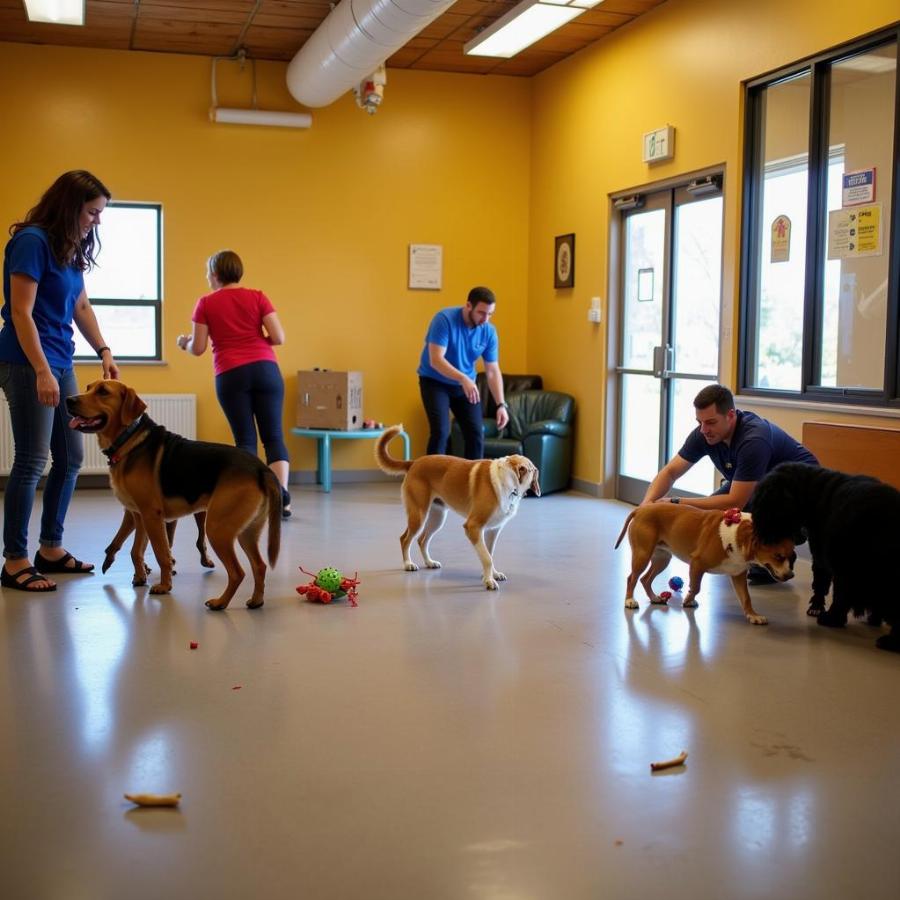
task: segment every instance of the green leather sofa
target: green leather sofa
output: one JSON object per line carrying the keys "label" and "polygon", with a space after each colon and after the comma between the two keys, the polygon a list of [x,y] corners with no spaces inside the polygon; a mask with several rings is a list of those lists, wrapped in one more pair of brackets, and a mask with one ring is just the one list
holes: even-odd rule
{"label": "green leather sofa", "polygon": [[567,488],[570,482],[574,442],[574,424],[576,405],[573,397],[565,393],[539,390],[527,390],[510,394],[507,399],[510,422],[499,434],[494,420],[485,421],[485,458],[496,458],[516,453],[526,456],[538,467],[542,495]]}

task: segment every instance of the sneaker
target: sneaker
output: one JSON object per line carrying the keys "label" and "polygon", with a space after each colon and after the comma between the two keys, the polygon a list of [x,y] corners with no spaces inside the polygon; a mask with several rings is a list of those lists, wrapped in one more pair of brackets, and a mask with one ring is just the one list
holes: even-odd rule
{"label": "sneaker", "polygon": [[755,585],[776,584],[778,580],[774,578],[766,568],[757,564],[750,564],[747,575],[748,584]]}
{"label": "sneaker", "polygon": [[282,508],[282,518],[288,518],[292,515],[291,506],[291,498],[290,493],[283,487],[281,488]]}

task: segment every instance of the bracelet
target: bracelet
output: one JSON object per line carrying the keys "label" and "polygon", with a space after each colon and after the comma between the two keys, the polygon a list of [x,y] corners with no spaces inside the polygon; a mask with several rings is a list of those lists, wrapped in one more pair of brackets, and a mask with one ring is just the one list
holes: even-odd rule
{"label": "bracelet", "polygon": [[102,346],[95,351],[98,357],[101,359],[104,351],[109,351],[112,356],[110,347],[106,346]]}
{"label": "bracelet", "polygon": [[495,405],[499,408],[507,408],[508,410],[508,404],[504,401],[503,401]]}
{"label": "bracelet", "polygon": [[678,497],[671,497],[670,499],[670,503],[675,504],[679,504],[680,502],[680,498]]}

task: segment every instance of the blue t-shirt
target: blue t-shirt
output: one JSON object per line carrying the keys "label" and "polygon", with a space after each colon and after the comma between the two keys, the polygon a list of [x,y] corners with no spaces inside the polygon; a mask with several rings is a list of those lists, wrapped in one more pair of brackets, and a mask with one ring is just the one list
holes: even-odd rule
{"label": "blue t-shirt", "polygon": [[811,452],[779,427],[753,413],[738,410],[736,425],[729,445],[722,442],[710,446],[701,433],[699,426],[690,434],[679,452],[680,457],[693,464],[707,454],[716,468],[727,481],[756,482],[779,463],[790,461],[818,465],[818,460]]}
{"label": "blue t-shirt", "polygon": [[473,327],[467,326],[463,317],[463,307],[450,307],[435,313],[427,332],[417,374],[448,384],[458,384],[437,371],[430,365],[428,345],[432,343],[446,348],[445,359],[452,365],[471,379],[475,378],[475,364],[480,356],[487,363],[498,362],[498,336],[495,328],[490,322]]}
{"label": "blue t-shirt", "polygon": [[4,302],[0,314],[4,324],[0,333],[0,361],[22,364],[29,363],[21,347],[12,322],[10,275],[17,274],[28,276],[37,282],[37,291],[32,314],[38,333],[42,349],[51,367],[66,369],[71,368],[74,351],[72,323],[75,305],[84,288],[83,273],[72,265],[60,266],[53,254],[45,230],[29,225],[17,232],[5,246],[3,277]]}

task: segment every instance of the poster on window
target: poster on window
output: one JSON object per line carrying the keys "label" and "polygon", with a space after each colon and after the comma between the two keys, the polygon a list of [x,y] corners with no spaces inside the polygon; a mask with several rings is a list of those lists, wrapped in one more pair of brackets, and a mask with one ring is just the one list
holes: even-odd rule
{"label": "poster on window", "polygon": [[847,172],[842,175],[842,206],[846,207],[873,203],[875,199],[875,183],[876,169],[872,168]]}
{"label": "poster on window", "polygon": [[845,259],[881,255],[883,251],[882,238],[882,204],[878,203],[869,205],[829,211],[827,259]]}
{"label": "poster on window", "polygon": [[790,261],[791,219],[783,214],[776,217],[771,227],[770,261],[773,263]]}

